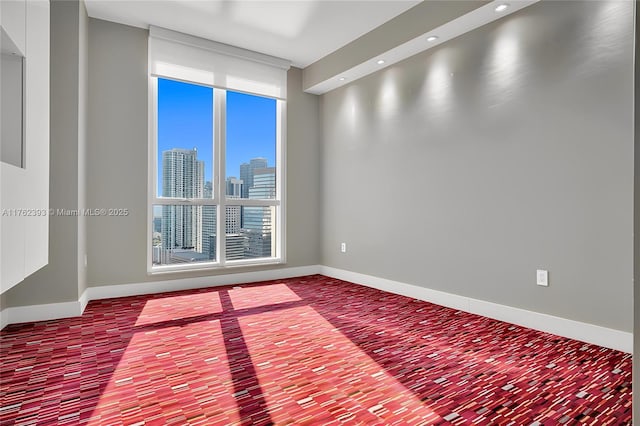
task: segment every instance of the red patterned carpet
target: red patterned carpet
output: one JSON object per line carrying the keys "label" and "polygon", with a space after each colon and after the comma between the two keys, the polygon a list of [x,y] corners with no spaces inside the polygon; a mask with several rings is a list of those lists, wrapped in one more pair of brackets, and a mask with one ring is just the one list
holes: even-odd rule
{"label": "red patterned carpet", "polygon": [[618,425],[631,423],[631,355],[551,335],[317,275],[234,287],[223,287],[90,302],[83,317],[11,326],[2,331],[2,351],[0,424],[5,425],[59,424],[116,425],[237,425],[338,425],[342,424],[385,425],[552,425],[563,424]]}

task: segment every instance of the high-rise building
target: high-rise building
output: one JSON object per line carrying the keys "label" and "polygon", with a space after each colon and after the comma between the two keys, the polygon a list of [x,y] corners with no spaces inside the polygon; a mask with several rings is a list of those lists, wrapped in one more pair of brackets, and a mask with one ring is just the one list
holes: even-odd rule
{"label": "high-rise building", "polygon": [[[226,224],[225,228],[227,249],[226,248],[227,260],[243,258],[243,256],[238,256],[238,247],[243,248],[239,251],[244,252],[244,236],[240,235],[241,206],[225,206],[226,218]],[[203,253],[207,254],[209,259],[215,259],[216,251],[216,238],[217,232],[216,227],[217,223],[216,216],[216,206],[203,206],[203,230],[202,234],[203,242]],[[232,259],[228,256],[232,254]]]}
{"label": "high-rise building", "polygon": [[[202,206],[202,253],[208,256],[211,254],[210,247],[210,236],[216,233],[216,206]],[[211,181],[207,181],[204,186],[203,197],[209,200],[213,195],[213,186]],[[213,259],[213,257],[208,257],[208,259]]]}
{"label": "high-rise building", "polygon": [[227,234],[235,234],[240,232],[241,226],[241,207],[239,206],[228,205],[225,207],[226,217],[226,226],[225,226]]}
{"label": "high-rise building", "polygon": [[[204,194],[204,162],[197,159],[197,149],[190,150],[174,148],[163,152],[162,191],[162,197],[183,198],[202,198]],[[202,206],[162,206],[162,224],[161,229],[163,249],[190,249],[202,253]]]}
{"label": "high-rise building", "polygon": [[[229,239],[229,234],[238,234],[241,228],[242,210],[240,206],[227,205],[225,209],[226,215],[226,226],[227,242]],[[243,180],[235,177],[228,177],[226,183],[226,195],[228,200],[237,199],[241,198],[244,185]]]}
{"label": "high-rise building", "polygon": [[263,168],[258,168],[253,171],[253,183],[249,191],[248,197],[251,199],[274,199],[275,197],[276,182],[275,169],[274,167],[267,167]]}
{"label": "high-rise building", "polygon": [[242,194],[242,198],[249,198],[249,190],[253,185],[253,180],[255,173],[255,169],[268,168],[268,162],[266,158],[259,157],[251,159],[249,163],[242,163],[240,166],[240,178],[243,182]]}
{"label": "high-rise building", "polygon": [[243,180],[235,177],[228,177],[226,181],[226,193],[227,197],[238,198],[242,198],[243,188]]}
{"label": "high-rise building", "polygon": [[233,260],[242,259],[245,257],[246,237],[241,234],[238,233],[234,234],[226,234],[226,260]]}
{"label": "high-rise building", "polygon": [[174,148],[163,153],[162,197],[193,198],[203,198],[205,184],[204,179],[204,162],[197,159],[197,149],[190,150]]}
{"label": "high-rise building", "polygon": [[[269,257],[273,255],[274,251],[272,235],[272,220],[274,216],[274,207],[243,207],[243,231],[247,239],[245,257],[249,258],[262,257]],[[275,167],[268,168],[258,168],[254,170],[253,185],[249,190],[248,198],[252,199],[271,199],[275,198]]]}
{"label": "high-rise building", "polygon": [[[234,234],[226,234],[226,260],[234,260],[241,259],[245,258],[246,242],[247,240],[245,235],[241,233]],[[211,259],[215,258],[216,250],[216,235],[209,236],[210,242],[209,241],[210,247],[209,258]]]}
{"label": "high-rise building", "polygon": [[242,163],[240,166],[240,178],[243,182],[243,186],[241,192],[242,195],[241,198],[248,198],[248,189],[250,185],[250,176],[251,172],[249,163]]}
{"label": "high-rise building", "polygon": [[212,198],[213,194],[213,186],[211,181],[206,181],[204,185],[203,197],[206,198]]}
{"label": "high-rise building", "polygon": [[[210,241],[210,237],[216,234],[217,217],[216,219],[217,210],[216,206],[208,206],[201,206],[202,212],[202,253],[207,254],[207,255],[211,254]],[[214,257],[209,257],[209,259],[214,259]]]}

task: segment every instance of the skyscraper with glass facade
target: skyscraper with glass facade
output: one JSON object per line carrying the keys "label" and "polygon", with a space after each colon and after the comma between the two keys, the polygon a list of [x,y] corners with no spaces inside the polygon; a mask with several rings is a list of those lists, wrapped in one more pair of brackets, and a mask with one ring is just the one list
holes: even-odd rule
{"label": "skyscraper with glass facade", "polygon": [[[174,198],[203,198],[205,186],[204,179],[204,162],[197,160],[197,150],[171,149],[162,153],[162,196]],[[162,219],[161,232],[163,249],[191,249],[199,252],[203,251],[202,228],[202,206],[164,205],[162,209]]]}
{"label": "skyscraper with glass facade", "polygon": [[[273,255],[272,238],[272,227],[273,213],[274,209],[271,207],[243,207],[243,230],[247,238],[247,247],[245,256],[249,258],[260,257],[268,257]],[[252,181],[253,185],[249,190],[249,199],[271,199],[275,198],[276,183],[275,167],[255,168]]]}
{"label": "skyscraper with glass facade", "polygon": [[268,168],[268,162],[266,158],[259,157],[251,159],[249,163],[242,163],[240,166],[240,178],[243,182],[242,194],[242,198],[249,198],[249,190],[253,185],[253,181],[255,174],[255,169]]}

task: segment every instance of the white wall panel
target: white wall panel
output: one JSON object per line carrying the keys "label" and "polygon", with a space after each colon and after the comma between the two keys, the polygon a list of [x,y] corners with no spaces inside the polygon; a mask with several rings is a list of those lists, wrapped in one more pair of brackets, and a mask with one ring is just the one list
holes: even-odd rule
{"label": "white wall panel", "polygon": [[[1,2],[1,20],[3,27],[26,56],[25,65],[25,168],[20,168],[4,163],[0,163],[0,230],[0,289],[3,293],[46,264],[48,260],[49,152],[49,2],[45,0],[11,1]],[[20,22],[27,29],[20,35]]]}

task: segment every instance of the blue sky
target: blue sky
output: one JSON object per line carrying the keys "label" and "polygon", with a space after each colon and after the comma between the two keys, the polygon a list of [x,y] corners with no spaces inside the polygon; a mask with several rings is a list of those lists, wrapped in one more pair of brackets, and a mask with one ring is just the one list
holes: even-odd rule
{"label": "blue sky", "polygon": [[227,135],[226,152],[227,156],[226,165],[226,175],[239,177],[239,165],[244,162],[249,162],[250,158],[262,157],[267,158],[269,166],[275,166],[276,128],[276,100],[272,99],[227,91],[227,116],[226,131]]}
{"label": "blue sky", "polygon": [[[200,86],[164,79],[158,79],[158,194],[161,195],[162,173],[162,152],[173,148],[198,149],[198,158],[205,161],[205,180],[210,181],[212,177],[213,133],[213,88]],[[256,157],[266,157],[270,166],[275,166],[276,112],[276,100],[272,99],[228,91],[227,96],[227,108],[226,175],[239,177],[239,165]]]}

